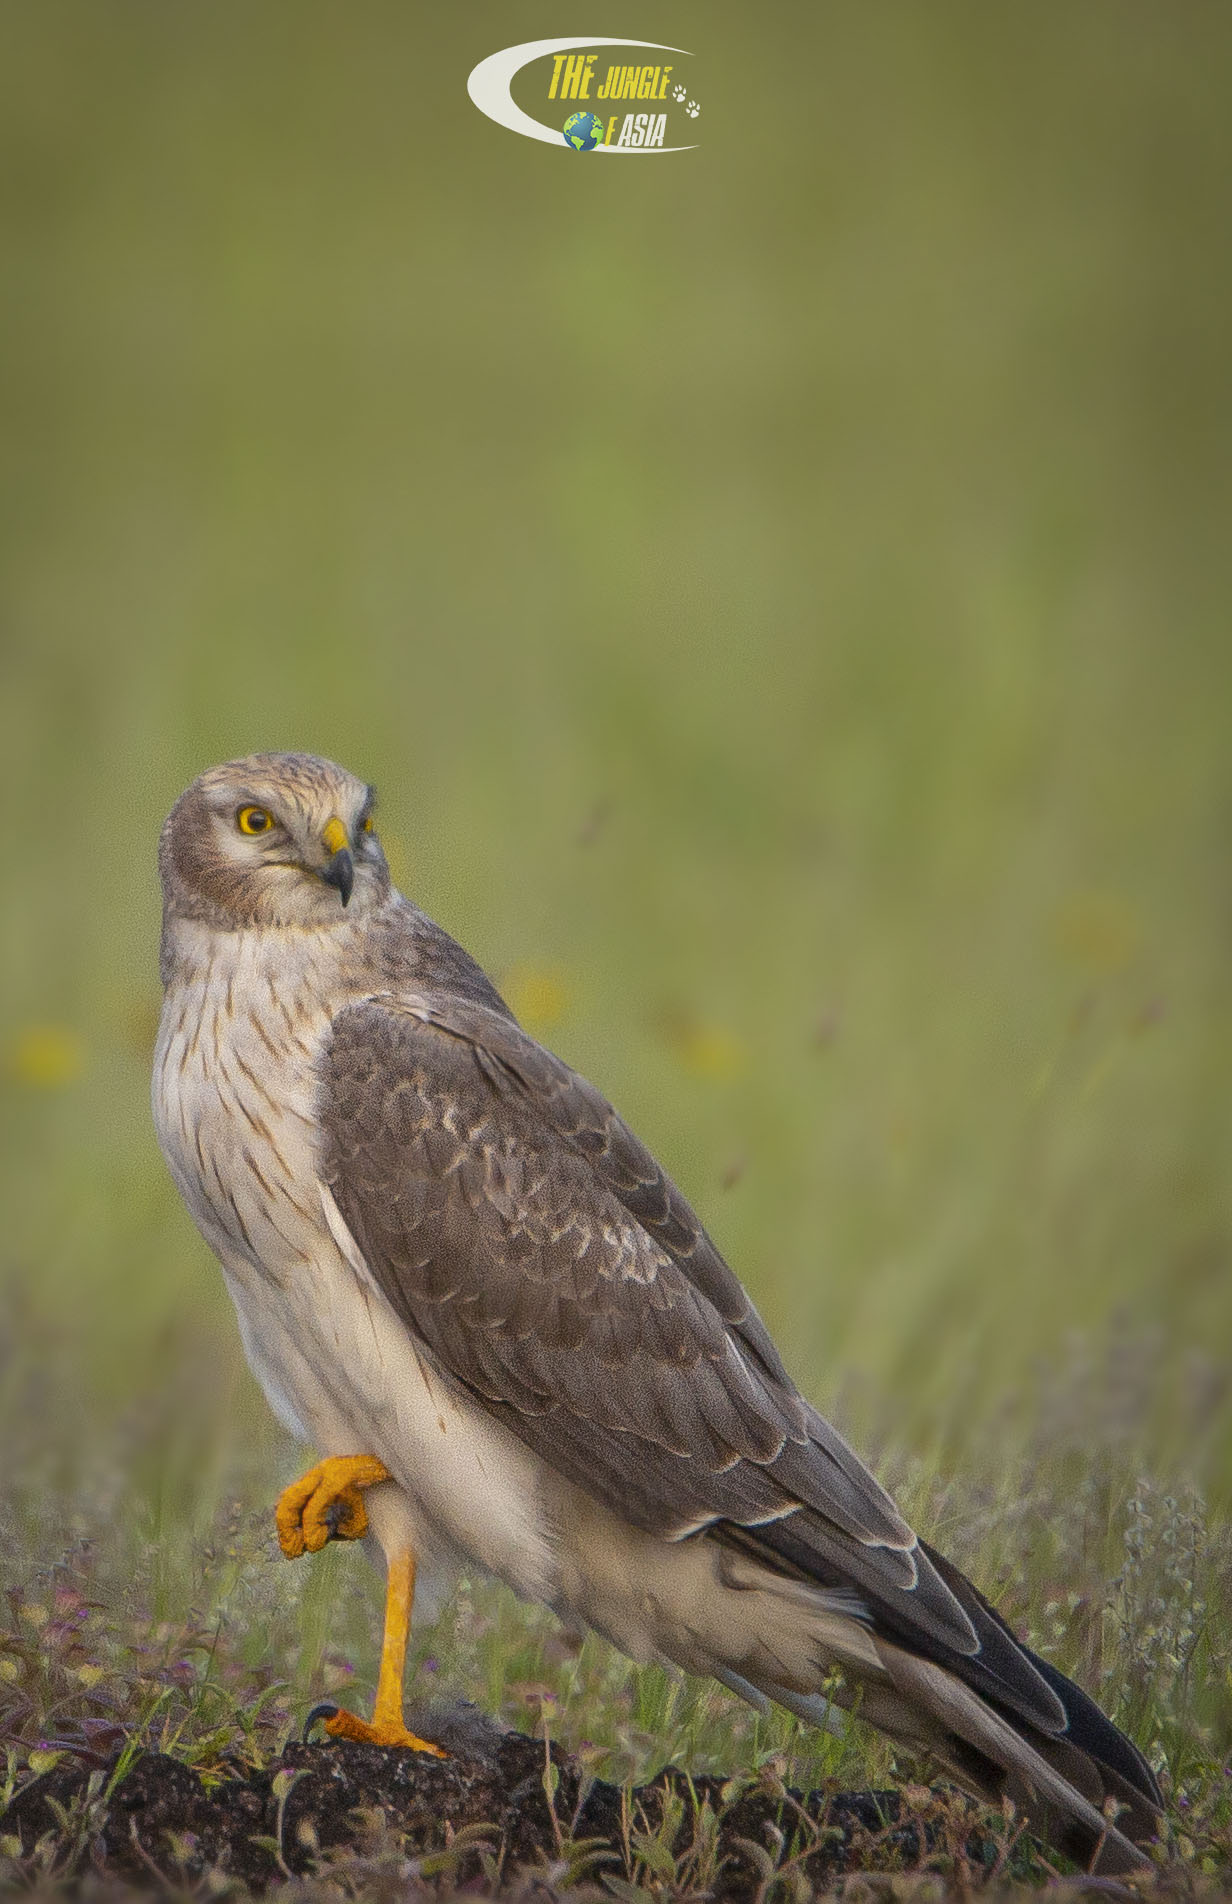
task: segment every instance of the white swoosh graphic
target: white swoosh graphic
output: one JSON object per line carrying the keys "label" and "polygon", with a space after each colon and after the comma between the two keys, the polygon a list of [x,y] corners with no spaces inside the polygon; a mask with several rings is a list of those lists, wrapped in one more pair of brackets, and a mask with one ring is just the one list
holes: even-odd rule
{"label": "white swoosh graphic", "polygon": [[[516,133],[569,150],[561,131],[540,123],[521,110],[512,98],[510,89],[513,78],[526,64],[545,55],[591,47],[622,46],[672,51],[691,57],[687,50],[631,39],[555,38],[523,43],[488,56],[471,71],[467,84],[468,93],[475,106],[493,121]],[[593,150],[608,153],[653,153],[698,149],[693,145],[649,148],[598,145]]]}

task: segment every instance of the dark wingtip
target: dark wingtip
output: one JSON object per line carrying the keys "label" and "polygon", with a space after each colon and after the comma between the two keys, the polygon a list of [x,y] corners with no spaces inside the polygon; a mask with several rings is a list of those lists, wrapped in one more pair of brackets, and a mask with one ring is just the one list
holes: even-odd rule
{"label": "dark wingtip", "polygon": [[[1119,1826],[1128,1837],[1148,1841],[1155,1835],[1164,1802],[1157,1780],[1144,1755],[1080,1686],[1018,1638],[982,1594],[940,1555],[921,1541],[922,1548],[974,1618],[982,1643],[979,1662],[953,1661],[952,1669],[970,1681],[984,1698],[1039,1725],[1043,1717],[1025,1708],[1022,1693],[1029,1688],[1028,1672],[1046,1688],[1064,1723],[1059,1727],[1043,1723],[1044,1734],[1077,1749],[1095,1763],[1104,1776],[1108,1793],[1130,1807],[1131,1816]],[[989,1679],[981,1682],[981,1669],[989,1673]]]}
{"label": "dark wingtip", "polygon": [[1069,1741],[1116,1775],[1156,1811],[1163,1811],[1164,1798],[1153,1770],[1137,1746],[1110,1720],[1096,1703],[1082,1688],[1023,1644],[1022,1650],[1052,1687],[1064,1705],[1068,1721],[1066,1735]]}

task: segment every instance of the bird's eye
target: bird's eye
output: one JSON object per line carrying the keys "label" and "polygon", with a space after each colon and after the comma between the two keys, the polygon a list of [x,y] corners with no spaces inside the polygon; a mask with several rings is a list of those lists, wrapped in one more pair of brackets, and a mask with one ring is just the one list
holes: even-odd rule
{"label": "bird's eye", "polygon": [[255,805],[247,805],[240,808],[236,816],[236,823],[240,831],[247,835],[257,835],[268,831],[274,826],[273,818],[267,810]]}
{"label": "bird's eye", "polygon": [[373,816],[370,814],[364,816],[361,825],[362,832],[370,834],[373,830]]}

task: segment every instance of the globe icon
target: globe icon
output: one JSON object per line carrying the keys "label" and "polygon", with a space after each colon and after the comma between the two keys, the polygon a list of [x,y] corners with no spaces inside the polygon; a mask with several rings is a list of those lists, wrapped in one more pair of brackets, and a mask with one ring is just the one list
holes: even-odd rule
{"label": "globe icon", "polygon": [[602,121],[590,112],[581,111],[573,114],[566,120],[563,130],[564,141],[576,151],[590,151],[600,142],[604,129]]}

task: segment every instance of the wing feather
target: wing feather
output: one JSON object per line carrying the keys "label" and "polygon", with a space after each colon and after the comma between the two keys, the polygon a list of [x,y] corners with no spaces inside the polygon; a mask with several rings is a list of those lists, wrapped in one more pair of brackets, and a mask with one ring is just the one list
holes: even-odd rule
{"label": "wing feather", "polygon": [[[345,1009],[334,1021],[321,1068],[322,1174],[377,1286],[434,1358],[548,1463],[639,1527],[673,1540],[706,1528],[755,1552],[765,1564],[829,1586],[856,1586],[872,1619],[944,1659],[973,1659],[981,1645],[970,1612],[924,1552],[892,1502],[839,1435],[799,1396],[749,1298],[681,1194],[600,1093],[494,1009],[480,1002],[430,995],[380,995]],[[1022,1655],[1020,1701],[1041,1724],[1056,1725],[1056,1696]]]}

